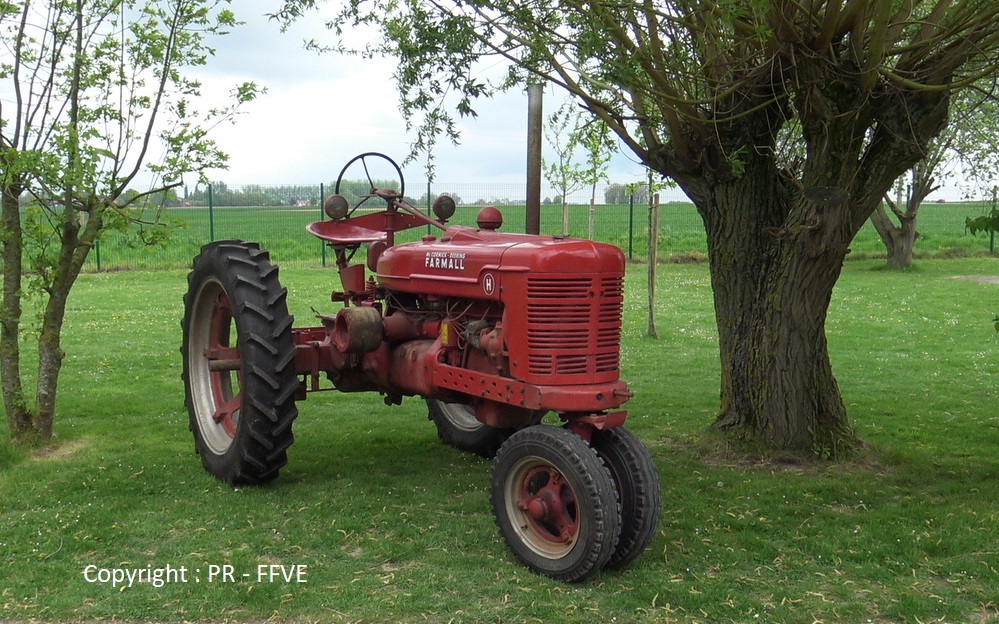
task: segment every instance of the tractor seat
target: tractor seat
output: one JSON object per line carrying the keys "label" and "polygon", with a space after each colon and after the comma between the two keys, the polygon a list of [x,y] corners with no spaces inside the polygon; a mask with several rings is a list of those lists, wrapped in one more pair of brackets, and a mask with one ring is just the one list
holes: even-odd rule
{"label": "tractor seat", "polygon": [[328,242],[349,245],[386,241],[387,237],[386,232],[376,230],[354,224],[348,221],[318,221],[306,226],[307,231],[319,238]]}

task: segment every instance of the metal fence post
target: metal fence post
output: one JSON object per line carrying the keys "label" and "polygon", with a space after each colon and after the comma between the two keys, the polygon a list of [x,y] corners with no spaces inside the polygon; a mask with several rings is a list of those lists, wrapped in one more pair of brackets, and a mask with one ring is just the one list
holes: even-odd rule
{"label": "metal fence post", "polygon": [[[324,183],[320,183],[319,187],[320,191],[319,203],[320,221],[325,217],[324,206],[325,196]],[[319,239],[321,250],[321,264],[322,268],[326,268],[327,264],[326,259],[326,245],[324,240]]]}
{"label": "metal fence post", "polygon": [[214,226],[213,192],[213,186],[210,182],[207,187],[209,217],[209,242],[214,242],[215,239]]}
{"label": "metal fence post", "polygon": [[633,249],[634,227],[634,194],[632,193],[629,197],[629,221],[628,244],[628,257],[629,261],[633,260]]}
{"label": "metal fence post", "polygon": [[[999,187],[993,187],[992,200],[992,210],[994,215],[997,207],[997,201],[999,201],[999,197],[997,197],[997,190]],[[989,253],[994,255],[995,251],[995,230],[990,231],[990,236]]]}

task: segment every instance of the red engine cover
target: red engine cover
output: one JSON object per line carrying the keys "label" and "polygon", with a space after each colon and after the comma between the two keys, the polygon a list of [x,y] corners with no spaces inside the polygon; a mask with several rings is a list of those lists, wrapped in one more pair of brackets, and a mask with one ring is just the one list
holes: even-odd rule
{"label": "red engine cover", "polygon": [[395,246],[384,251],[377,263],[377,280],[384,288],[424,295],[495,300],[504,303],[503,323],[512,376],[527,382],[543,384],[587,384],[614,381],[619,377],[620,334],[625,260],[622,251],[611,245],[578,239],[506,233],[452,225],[440,240],[429,237],[422,242]]}

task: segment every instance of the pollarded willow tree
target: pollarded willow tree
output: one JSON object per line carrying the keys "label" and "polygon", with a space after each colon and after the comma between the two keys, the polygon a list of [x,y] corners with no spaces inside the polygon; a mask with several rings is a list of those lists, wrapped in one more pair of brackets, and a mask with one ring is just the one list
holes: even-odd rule
{"label": "pollarded willow tree", "polygon": [[[486,57],[503,57],[510,65],[506,88],[531,77],[563,86],[588,112],[604,121],[644,164],[675,181],[695,204],[706,228],[721,360],[721,403],[716,426],[770,447],[828,454],[856,442],[830,363],[825,328],[828,305],[851,241],[898,177],[924,156],[928,142],[946,125],[951,94],[996,72],[999,53],[999,4],[992,0],[605,0],[544,2],[515,0],[355,0],[329,23],[340,37],[360,25],[379,27],[381,38],[360,50],[336,44],[342,52],[395,55],[403,113],[424,117],[417,143],[424,145],[450,109],[466,115],[490,88],[478,71]],[[317,4],[316,0],[286,0],[277,17],[292,19]],[[793,161],[781,147],[790,139],[804,145],[804,157]]]}
{"label": "pollarded willow tree", "polygon": [[[58,380],[64,356],[60,339],[69,296],[92,248],[105,231],[140,226],[155,238],[162,235],[164,223],[158,218],[144,222],[144,199],[176,186],[184,173],[224,166],[226,157],[207,136],[213,125],[231,119],[240,104],[256,96],[257,87],[250,82],[234,88],[231,101],[204,113],[194,107],[201,85],[187,72],[206,63],[213,53],[209,37],[226,33],[236,22],[227,0],[44,0],[13,3],[0,0],[0,173],[3,298],[0,314],[0,374],[5,410],[12,440],[20,442],[44,441],[52,436]],[[29,400],[22,375],[22,301],[30,293],[39,294],[41,304],[34,400]],[[131,184],[151,182],[151,190],[126,193]]]}
{"label": "pollarded willow tree", "polygon": [[996,77],[955,93],[950,100],[948,125],[928,146],[924,157],[896,182],[895,196],[887,195],[884,200],[888,210],[882,204],[877,207],[871,217],[871,221],[886,247],[888,267],[905,268],[912,263],[915,244],[918,237],[917,224],[920,209],[927,196],[938,189],[945,180],[960,180],[965,193],[975,197],[990,196],[999,178],[999,162],[995,157],[995,148],[999,134],[999,105],[996,101]]}

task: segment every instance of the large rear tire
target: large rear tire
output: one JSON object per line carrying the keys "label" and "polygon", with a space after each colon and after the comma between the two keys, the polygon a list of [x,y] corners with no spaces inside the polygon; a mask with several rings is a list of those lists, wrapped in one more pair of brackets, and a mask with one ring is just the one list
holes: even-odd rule
{"label": "large rear tire", "polygon": [[182,357],[185,398],[196,449],[207,472],[230,484],[262,483],[274,479],[287,461],[287,450],[293,441],[292,423],[298,414],[295,399],[299,384],[294,365],[295,349],[292,334],[293,319],[286,307],[286,291],[278,281],[278,268],[269,262],[269,253],[254,243],[230,240],[206,244],[194,260],[184,301]]}

